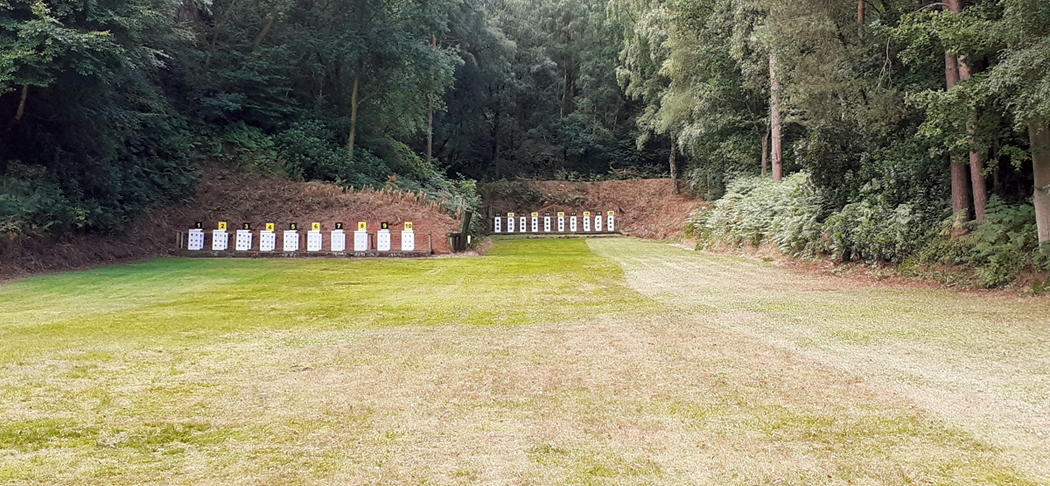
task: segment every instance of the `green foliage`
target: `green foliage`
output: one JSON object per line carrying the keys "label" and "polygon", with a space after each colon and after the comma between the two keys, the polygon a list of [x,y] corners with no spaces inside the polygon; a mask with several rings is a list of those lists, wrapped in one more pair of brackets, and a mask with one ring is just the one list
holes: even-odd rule
{"label": "green foliage", "polygon": [[857,259],[878,262],[884,261],[899,262],[921,249],[932,237],[933,229],[929,217],[908,204],[893,206],[882,204],[872,204],[866,201],[846,205],[843,209],[830,215],[825,221],[824,230],[828,237],[828,251],[844,260]]}
{"label": "green foliage", "polygon": [[686,227],[687,234],[699,237],[704,245],[718,241],[738,245],[748,244],[756,246],[766,242],[775,244],[786,253],[798,256],[812,256],[823,250],[822,227],[820,220],[822,209],[821,199],[813,190],[806,173],[798,173],[786,178],[779,184],[769,179],[757,177],[741,177],[728,184],[726,194],[709,209],[701,209],[691,216]]}
{"label": "green foliage", "polygon": [[1036,236],[1034,207],[1029,204],[1008,205],[996,197],[989,201],[985,222],[973,225],[973,229],[969,234],[954,240],[950,238],[950,223],[945,223],[945,230],[919,253],[919,263],[946,265],[965,265],[973,267],[980,286],[986,288],[1003,286],[1015,280],[1025,268],[1050,269],[1046,259],[1038,252],[1039,246]]}
{"label": "green foliage", "polygon": [[686,227],[687,234],[700,238],[705,246],[717,241],[736,245],[772,243],[785,253],[797,257],[810,257],[825,254],[835,255],[845,260],[858,259],[875,262],[884,261],[899,262],[920,250],[931,239],[938,220],[929,216],[907,204],[893,206],[865,201],[850,204],[830,215],[825,212],[826,202],[811,182],[808,174],[803,172],[786,177],[780,184],[760,177],[740,177],[728,185],[726,194],[709,209],[703,209],[692,215]]}

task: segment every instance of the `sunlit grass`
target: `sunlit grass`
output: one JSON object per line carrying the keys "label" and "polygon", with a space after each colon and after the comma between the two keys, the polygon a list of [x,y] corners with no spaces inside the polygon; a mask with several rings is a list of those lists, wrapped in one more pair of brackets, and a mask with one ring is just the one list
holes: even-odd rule
{"label": "sunlit grass", "polygon": [[[829,353],[863,347],[893,354],[901,343],[933,343],[953,351],[991,333],[992,322],[1013,321],[1032,309],[1030,301],[953,308],[951,293],[845,289],[751,262],[698,255],[639,240],[500,241],[486,257],[413,260],[236,260],[168,259],[16,281],[0,288],[0,483],[101,484],[1039,484],[1043,476],[1025,465],[1029,449],[991,444],[972,422],[947,420],[866,380],[858,370],[805,354],[810,348]],[[1000,341],[1025,345],[1042,330],[1019,324]],[[1003,363],[993,352],[975,350],[972,364],[994,369]],[[1038,369],[1016,368],[1033,386],[1042,383]],[[916,372],[908,383],[938,387],[938,380]],[[895,372],[882,362],[873,374]],[[953,328],[931,318],[964,323]]]}

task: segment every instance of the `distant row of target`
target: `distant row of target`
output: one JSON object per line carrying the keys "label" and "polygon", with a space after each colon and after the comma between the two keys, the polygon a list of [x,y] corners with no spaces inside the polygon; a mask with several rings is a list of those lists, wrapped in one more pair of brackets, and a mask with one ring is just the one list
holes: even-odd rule
{"label": "distant row of target", "polygon": [[[552,221],[551,213],[545,213],[542,219],[542,233],[552,233],[552,223],[556,223],[557,233],[566,233],[566,223],[568,223],[568,233],[578,233],[582,222],[582,232],[587,233],[596,232],[603,232],[603,226],[606,232],[614,232],[615,226],[614,211],[607,211],[603,222],[603,215],[599,212],[592,217],[590,211],[584,211],[582,218],[578,218],[577,213],[573,212],[566,218],[565,212],[558,212],[556,220]],[[493,228],[495,233],[504,233],[504,221],[506,233],[540,233],[541,218],[537,212],[533,212],[528,218],[524,215],[517,216],[513,213],[507,213],[507,217],[498,216],[494,218]]]}
{"label": "distant row of target", "polygon": [[[273,252],[278,250],[278,234],[273,223],[267,223],[264,230],[258,232],[258,250],[264,252]],[[251,251],[254,247],[255,235],[249,223],[243,223],[241,229],[235,230],[234,251]],[[296,223],[291,223],[288,230],[281,232],[281,251],[288,252],[300,251],[301,234]],[[211,231],[211,251],[228,251],[230,236],[226,222],[219,222],[217,228]],[[306,252],[318,252],[323,250],[325,237],[320,223],[312,223],[311,230],[306,233]],[[187,241],[187,249],[191,251],[205,250],[206,242],[206,234],[202,222],[197,222],[194,228],[189,231]],[[343,223],[335,223],[335,229],[328,233],[330,252],[346,252],[347,235],[344,231]],[[371,238],[365,222],[359,222],[357,231],[353,231],[353,251],[358,252],[370,251]],[[380,230],[376,232],[376,240],[375,251],[392,251],[392,235],[388,222],[382,222]],[[412,222],[404,222],[404,228],[400,233],[400,251],[415,251],[415,235]]]}

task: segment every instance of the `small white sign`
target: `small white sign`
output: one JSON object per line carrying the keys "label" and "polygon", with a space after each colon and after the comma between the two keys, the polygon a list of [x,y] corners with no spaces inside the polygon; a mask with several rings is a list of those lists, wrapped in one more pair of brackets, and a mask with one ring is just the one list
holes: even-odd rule
{"label": "small white sign", "polygon": [[413,230],[405,230],[401,232],[401,251],[415,251],[415,238]]}
{"label": "small white sign", "polygon": [[369,236],[366,230],[358,230],[354,232],[354,251],[361,252],[368,251],[369,247]]}
{"label": "small white sign", "polygon": [[607,231],[611,233],[612,232],[614,232],[614,211],[608,211],[606,221],[607,227]]}
{"label": "small white sign", "polygon": [[205,242],[205,235],[203,229],[191,229],[189,232],[187,246],[188,250],[194,251],[198,251],[203,249]]}
{"label": "small white sign", "polygon": [[213,231],[212,240],[212,251],[224,251],[228,249],[228,235],[226,231],[218,229]]}
{"label": "small white sign", "polygon": [[507,220],[507,232],[510,233],[514,233],[515,231],[515,218],[513,217],[508,217]]}
{"label": "small white sign", "polygon": [[560,233],[564,233],[565,231],[565,218],[563,214],[559,213],[558,219],[557,220],[558,232]]}
{"label": "small white sign", "polygon": [[526,216],[521,216],[519,220],[520,225],[519,226],[519,233],[523,233],[527,232],[526,220]]}
{"label": "small white sign", "polygon": [[251,230],[245,230],[241,229],[236,231],[235,251],[247,251],[251,249],[253,240],[253,236]]}
{"label": "small white sign", "polygon": [[382,229],[377,232],[377,250],[387,252],[391,250],[391,233],[389,229]]}
{"label": "small white sign", "polygon": [[307,251],[314,252],[321,251],[323,247],[323,236],[321,231],[309,231],[307,234]]}
{"label": "small white sign", "polygon": [[590,232],[591,230],[591,220],[589,216],[589,212],[585,212],[584,214],[583,221],[583,231],[586,232]]}
{"label": "small white sign", "polygon": [[602,217],[600,213],[594,217],[594,224],[595,232],[601,232],[603,228],[602,221]]}
{"label": "small white sign", "polygon": [[283,251],[287,252],[298,251],[300,247],[300,234],[295,230],[287,230],[283,232]]}
{"label": "small white sign", "polygon": [[532,233],[539,233],[538,228],[539,230],[538,223],[538,216],[534,215],[531,218],[531,227]]}
{"label": "small white sign", "polygon": [[276,247],[276,234],[272,231],[260,231],[260,251],[265,252],[271,252],[275,251]]}
{"label": "small white sign", "polygon": [[544,232],[548,232],[547,233],[551,232],[551,217],[549,216],[544,216]]}
{"label": "small white sign", "polygon": [[501,223],[501,217],[498,216],[494,218],[494,232],[497,233],[501,233],[502,228]]}
{"label": "small white sign", "polygon": [[576,233],[577,231],[578,226],[577,221],[577,217],[575,216],[571,216],[570,219],[570,232],[572,233]]}
{"label": "small white sign", "polygon": [[344,252],[346,248],[346,236],[343,229],[340,229],[331,231],[330,239],[331,251],[336,252]]}

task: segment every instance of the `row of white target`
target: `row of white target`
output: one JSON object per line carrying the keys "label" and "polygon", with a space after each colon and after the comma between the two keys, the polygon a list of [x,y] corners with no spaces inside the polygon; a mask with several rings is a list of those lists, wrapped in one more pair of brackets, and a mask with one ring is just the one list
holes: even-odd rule
{"label": "row of white target", "polygon": [[[531,233],[540,233],[540,225],[541,219],[537,212],[532,212],[530,220],[524,215],[518,216],[509,212],[505,218],[506,226],[506,233],[529,233],[527,223],[531,223]],[[615,220],[614,211],[608,211],[604,219],[601,213],[595,213],[592,219],[590,211],[583,213],[582,222],[582,232],[591,234],[593,221],[594,232],[603,232],[603,223],[606,232],[615,232]],[[567,219],[564,212],[558,212],[556,220],[552,220],[551,214],[547,213],[542,217],[543,233],[552,233],[552,223],[556,222],[557,228],[557,233],[566,233],[566,222],[568,222],[568,233],[578,233],[579,226],[577,216],[574,211]],[[496,216],[493,225],[494,233],[504,233],[504,216]]]}
{"label": "row of white target", "polygon": [[[242,229],[235,232],[234,251],[250,251],[254,249],[254,236],[251,230]],[[281,251],[288,252],[300,251],[301,233],[296,230],[287,230],[282,233]],[[274,252],[277,248],[277,232],[270,230],[259,231],[258,252]],[[227,251],[229,247],[229,233],[224,229],[211,230],[211,251]],[[191,251],[202,251],[206,245],[204,229],[196,228],[189,231],[186,248]],[[353,231],[353,252],[372,251],[369,231],[364,230]],[[333,252],[346,252],[346,235],[341,228],[329,232],[329,250]],[[325,235],[318,229],[306,233],[307,252],[318,252],[323,250]],[[390,230],[382,229],[376,232],[376,252],[392,251],[392,235]],[[401,251],[415,251],[415,235],[413,230],[405,230],[400,232]]]}

